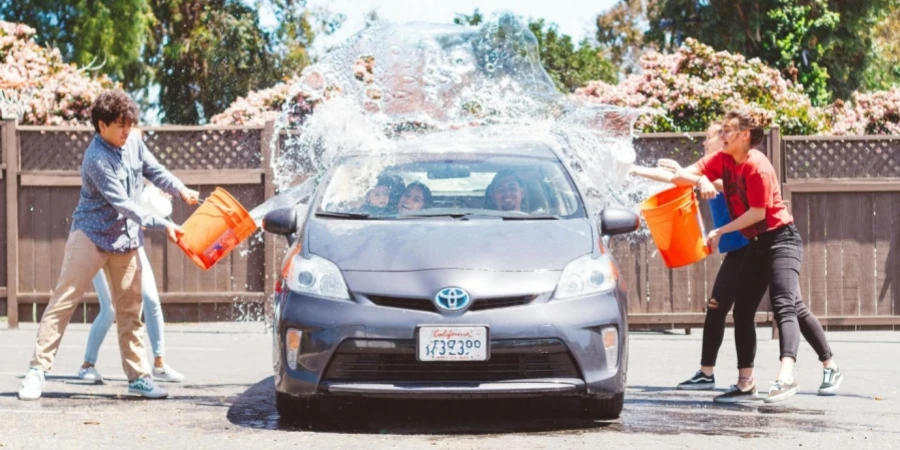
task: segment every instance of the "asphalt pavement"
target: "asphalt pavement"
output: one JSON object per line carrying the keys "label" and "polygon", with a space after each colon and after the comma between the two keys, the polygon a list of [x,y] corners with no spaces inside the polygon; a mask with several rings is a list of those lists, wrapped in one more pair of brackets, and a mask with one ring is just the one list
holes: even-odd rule
{"label": "asphalt pavement", "polygon": [[[81,381],[75,376],[82,361],[89,326],[71,325],[63,340],[53,371],[48,374],[44,398],[34,402],[19,401],[15,396],[31,356],[37,326],[24,323],[20,330],[7,330],[5,322],[0,322],[0,448],[175,448],[206,449],[239,448],[433,448],[476,449],[547,448],[817,448],[900,448],[900,331],[828,332],[835,355],[846,377],[837,397],[819,397],[815,392],[821,380],[821,366],[809,346],[803,341],[796,371],[801,393],[782,403],[725,406],[712,403],[715,392],[683,392],[673,387],[698,369],[701,333],[632,333],[628,388],[624,413],[617,421],[598,422],[579,419],[571,401],[373,401],[327,404],[321,420],[312,425],[281,421],[274,407],[270,337],[263,323],[166,324],[167,361],[188,377],[183,384],[165,384],[171,397],[164,400],[146,400],[128,395],[114,332],[104,342],[97,367],[107,380],[102,386]],[[778,343],[761,329],[756,376],[762,391],[777,373]],[[717,372],[720,393],[736,380],[734,342],[729,328]]]}

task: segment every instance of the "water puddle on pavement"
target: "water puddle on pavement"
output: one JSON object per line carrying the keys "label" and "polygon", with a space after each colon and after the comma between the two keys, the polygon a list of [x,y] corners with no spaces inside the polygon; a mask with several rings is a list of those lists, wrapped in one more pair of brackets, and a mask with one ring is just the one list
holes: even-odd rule
{"label": "water puddle on pavement", "polygon": [[228,419],[233,425],[258,429],[328,433],[420,435],[448,435],[521,434],[560,435],[613,432],[618,433],[668,435],[688,434],[753,438],[765,437],[783,430],[798,432],[841,431],[850,429],[828,421],[825,411],[795,408],[787,405],[764,405],[760,399],[758,404],[721,405],[713,404],[708,396],[688,394],[655,392],[651,395],[630,392],[626,394],[625,408],[621,418],[614,421],[595,421],[578,417],[578,401],[561,399],[408,401],[365,399],[327,402],[313,421],[287,421],[281,419],[274,405],[274,383],[271,377],[256,384],[236,399],[227,412]]}

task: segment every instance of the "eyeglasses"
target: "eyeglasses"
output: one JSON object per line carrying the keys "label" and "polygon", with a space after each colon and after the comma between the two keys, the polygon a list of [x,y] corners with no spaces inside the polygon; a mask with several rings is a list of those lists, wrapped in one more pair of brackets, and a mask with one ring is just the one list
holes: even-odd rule
{"label": "eyeglasses", "polygon": [[496,186],[494,189],[495,192],[513,192],[517,191],[522,188],[516,183],[506,183],[508,184],[500,185]]}
{"label": "eyeglasses", "polygon": [[720,136],[724,136],[732,134],[737,132],[744,131],[740,129],[729,129],[723,128],[719,130],[717,134]]}

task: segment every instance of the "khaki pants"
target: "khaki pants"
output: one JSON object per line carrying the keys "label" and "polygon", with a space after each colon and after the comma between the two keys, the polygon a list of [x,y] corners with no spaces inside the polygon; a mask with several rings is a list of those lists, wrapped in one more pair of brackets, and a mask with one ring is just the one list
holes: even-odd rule
{"label": "khaki pants", "polygon": [[66,327],[71,317],[97,272],[102,268],[110,282],[113,306],[115,310],[121,357],[124,371],[130,381],[149,375],[145,361],[146,352],[143,341],[143,323],[140,316],[142,306],[141,287],[141,265],[137,250],[122,254],[104,253],[82,232],[77,230],[70,233],[67,241],[59,280],[41,320],[31,367],[49,371],[52,367],[54,358]]}

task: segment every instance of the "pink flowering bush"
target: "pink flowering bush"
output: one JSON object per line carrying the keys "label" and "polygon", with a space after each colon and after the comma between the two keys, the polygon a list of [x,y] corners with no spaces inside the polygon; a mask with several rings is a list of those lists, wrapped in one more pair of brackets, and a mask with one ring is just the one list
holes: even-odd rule
{"label": "pink flowering bush", "polygon": [[764,125],[779,124],[785,134],[814,134],[823,130],[824,120],[818,109],[813,107],[802,87],[784,79],[778,71],[767,66],[758,59],[746,60],[742,55],[725,52],[715,52],[712,48],[689,38],[676,53],[668,54],[650,51],[640,60],[641,73],[628,76],[616,86],[595,80],[574,94],[586,96],[597,102],[629,107],[647,107],[661,109],[666,116],[645,116],[637,124],[643,132],[679,131],[703,131],[710,122],[729,110],[738,107],[750,108]]}
{"label": "pink flowering bush", "polygon": [[839,135],[900,135],[900,88],[895,87],[889,90],[866,93],[854,93],[851,102],[837,102],[825,109],[831,120],[831,128],[828,134]]}
{"label": "pink flowering bush", "polygon": [[[274,120],[282,114],[284,105],[289,99],[293,86],[299,82],[299,76],[267,89],[249,92],[246,97],[240,97],[221,113],[212,117],[210,123],[214,125],[261,125],[270,120]],[[292,105],[290,117],[291,125],[297,125],[307,116],[311,114],[316,104],[307,93],[300,91],[290,100]]]}
{"label": "pink flowering bush", "polygon": [[[0,87],[4,90],[3,97],[21,101],[23,114],[20,123],[32,125],[82,125],[90,123],[90,106],[98,94],[106,89],[115,87],[114,83],[104,75],[92,77],[79,70],[75,65],[64,62],[58,49],[48,49],[37,44],[33,38],[37,30],[22,24],[0,21]],[[9,110],[15,108],[3,108]]]}
{"label": "pink flowering bush", "polygon": [[[824,108],[814,107],[802,87],[782,77],[779,72],[756,59],[747,60],[741,55],[714,51],[712,48],[689,38],[678,51],[672,54],[649,52],[641,59],[641,73],[628,76],[616,86],[595,80],[573,94],[577,99],[626,107],[660,109],[662,116],[643,115],[637,123],[638,130],[645,132],[685,131],[703,131],[711,121],[720,118],[728,109],[748,107],[762,126],[779,125],[784,135],[838,134],[900,134],[900,89],[854,95],[851,101],[836,103]],[[292,92],[291,86],[299,84],[299,76],[271,88],[253,92],[239,99],[224,112],[212,118],[212,124],[229,125],[260,124],[278,117]],[[301,92],[291,101],[294,105],[290,116],[292,125],[299,124],[318,105],[305,93]],[[370,79],[371,61],[360,59],[353,67],[354,76],[365,83]]]}

